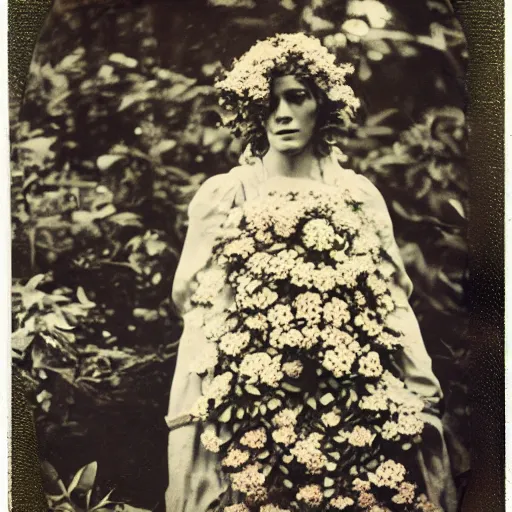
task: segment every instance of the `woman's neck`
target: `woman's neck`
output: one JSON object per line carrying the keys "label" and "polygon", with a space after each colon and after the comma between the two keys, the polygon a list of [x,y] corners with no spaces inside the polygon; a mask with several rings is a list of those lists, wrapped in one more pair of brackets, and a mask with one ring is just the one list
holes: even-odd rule
{"label": "woman's neck", "polygon": [[274,150],[270,148],[263,158],[263,164],[268,173],[269,177],[276,176],[285,176],[303,178],[317,178],[319,171],[318,161],[311,148],[309,148],[297,155],[288,155]]}

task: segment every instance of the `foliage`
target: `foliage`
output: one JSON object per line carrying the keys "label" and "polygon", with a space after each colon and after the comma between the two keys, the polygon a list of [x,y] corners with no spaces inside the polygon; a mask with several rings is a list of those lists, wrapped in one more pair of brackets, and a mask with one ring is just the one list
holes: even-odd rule
{"label": "foliage", "polygon": [[[410,4],[396,1],[277,0],[268,2],[191,0],[187,2],[158,2],[121,10],[113,2],[102,7],[51,13],[35,52],[23,103],[11,126],[13,251],[16,362],[30,383],[42,447],[54,455],[59,443],[46,446],[46,442],[68,428],[83,441],[98,423],[90,411],[99,406],[102,411],[152,411],[163,418],[172,374],[172,357],[182,328],[170,301],[171,285],[186,228],[187,205],[202,181],[235,165],[242,146],[219,124],[222,115],[213,86],[214,78],[257,39],[278,33],[304,30],[320,38],[341,60],[355,63],[356,77],[352,85],[364,103],[358,127],[338,142],[350,161],[343,163],[372,178],[387,200],[404,261],[415,286],[413,305],[446,395],[445,421],[454,442],[453,457],[461,471],[467,469],[467,385],[463,371],[467,357],[466,270],[467,177],[465,159],[464,94],[465,41],[447,0],[439,0]],[[147,490],[145,500],[153,502],[155,491]],[[123,443],[112,434],[110,442]],[[112,469],[120,475],[126,468]]]}
{"label": "foliage", "polygon": [[67,489],[60,477],[57,471],[49,462],[45,461],[42,465],[42,471],[49,508],[49,512],[150,512],[145,510],[121,503],[117,503],[110,500],[113,490],[93,505],[92,498],[95,491],[95,484],[97,469],[97,463],[93,462],[79,469],[72,479]]}

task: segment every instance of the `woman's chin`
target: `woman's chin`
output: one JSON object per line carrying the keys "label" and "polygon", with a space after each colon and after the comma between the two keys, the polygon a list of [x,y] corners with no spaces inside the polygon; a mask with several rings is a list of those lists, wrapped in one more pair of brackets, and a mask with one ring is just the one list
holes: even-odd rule
{"label": "woman's chin", "polygon": [[273,148],[276,152],[286,156],[297,156],[304,152],[308,145],[293,143],[288,143],[286,144],[282,144],[278,145]]}

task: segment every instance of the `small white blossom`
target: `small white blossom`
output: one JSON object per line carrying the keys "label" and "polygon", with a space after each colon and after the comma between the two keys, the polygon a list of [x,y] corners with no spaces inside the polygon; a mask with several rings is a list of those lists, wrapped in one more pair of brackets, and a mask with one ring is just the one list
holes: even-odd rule
{"label": "small white blossom", "polygon": [[281,370],[281,355],[273,357],[273,358],[266,353],[261,352],[251,354],[247,354],[243,359],[240,365],[239,371],[241,375],[245,375],[249,377],[248,382],[253,383],[261,382],[272,387],[277,387],[284,376]]}
{"label": "small white blossom", "polygon": [[402,482],[398,489],[398,493],[393,496],[392,499],[393,502],[399,504],[412,504],[414,501],[416,490],[416,485],[412,483],[408,482]]}
{"label": "small white blossom", "polygon": [[333,507],[337,509],[338,510],[344,510],[348,507],[354,506],[354,502],[351,498],[347,497],[338,496],[338,497],[331,499],[329,503],[331,507]]}
{"label": "small white blossom", "polygon": [[342,347],[337,347],[333,350],[326,350],[322,363],[323,367],[331,372],[337,378],[341,378],[342,376],[350,374],[352,366],[356,358],[356,354],[344,346]]}
{"label": "small white blossom", "polygon": [[255,247],[254,240],[249,237],[245,236],[227,244],[223,249],[223,253],[226,257],[231,258],[238,256],[245,260],[252,254],[255,252]]}
{"label": "small white blossom", "polygon": [[293,427],[289,426],[285,426],[272,431],[272,437],[276,443],[281,444],[285,446],[289,446],[293,444],[297,439],[297,435]]}
{"label": "small white blossom", "polygon": [[333,411],[330,411],[330,412],[322,414],[321,419],[324,424],[329,427],[334,427],[338,425],[341,421],[341,416],[337,413]]}
{"label": "small white blossom", "polygon": [[250,512],[249,508],[246,505],[242,504],[235,504],[224,508],[223,512]]}
{"label": "small white blossom", "polygon": [[303,368],[301,361],[297,360],[295,361],[288,362],[283,364],[282,369],[285,374],[289,377],[293,378],[297,378],[301,375]]}
{"label": "small white blossom", "polygon": [[387,460],[379,465],[375,473],[368,473],[369,480],[375,485],[379,487],[388,487],[394,489],[398,488],[399,484],[405,479],[406,470],[403,465],[392,460]]}
{"label": "small white blossom", "polygon": [[308,438],[300,441],[297,441],[295,445],[290,451],[291,454],[295,456],[298,462],[306,466],[308,473],[313,474],[317,474],[321,472],[327,462],[327,458],[326,457],[319,448],[319,443],[315,442],[315,439]]}
{"label": "small white blossom", "polygon": [[382,432],[381,434],[383,439],[388,440],[392,440],[396,438],[399,434],[398,429],[398,425],[396,422],[392,421],[386,421],[383,426],[382,428]]}
{"label": "small white blossom", "polygon": [[334,297],[333,299],[325,304],[323,311],[324,320],[328,323],[332,324],[335,327],[340,327],[344,324],[350,321],[351,316],[348,308],[348,304],[344,301],[338,298]]}
{"label": "small white blossom", "polygon": [[234,332],[225,334],[221,339],[219,345],[220,350],[224,353],[231,356],[235,356],[240,354],[248,345],[250,341],[250,332]]}
{"label": "small white blossom", "polygon": [[319,506],[322,502],[323,498],[323,494],[322,490],[320,486],[315,484],[311,484],[300,488],[296,496],[297,500],[302,501],[306,503],[311,506]]}
{"label": "small white blossom", "polygon": [[226,457],[222,461],[222,465],[235,468],[240,466],[249,460],[250,455],[248,451],[236,449],[230,449]]}
{"label": "small white blossom", "polygon": [[290,306],[286,304],[277,304],[267,312],[267,317],[271,325],[275,328],[279,328],[283,330],[288,330],[291,322],[295,319]]}
{"label": "small white blossom", "polygon": [[377,377],[381,375],[383,371],[379,356],[377,352],[371,351],[367,355],[363,356],[359,359],[359,373],[367,377]]}
{"label": "small white blossom", "polygon": [[266,331],[268,327],[268,322],[266,317],[260,313],[250,316],[245,319],[245,325],[250,329],[262,332]]}
{"label": "small white blossom", "polygon": [[209,425],[200,436],[201,441],[203,445],[207,450],[211,452],[218,453],[220,449],[220,446],[222,442],[220,438],[215,434],[215,428],[211,425]]}
{"label": "small white blossom", "polygon": [[298,319],[303,318],[311,325],[319,323],[321,319],[323,303],[321,297],[317,293],[305,292],[306,293],[299,294],[294,301],[294,305],[296,309],[296,316]]}
{"label": "small white blossom", "polygon": [[333,243],[335,239],[335,232],[331,225],[324,219],[314,219],[309,221],[304,225],[302,238],[306,247],[319,251],[332,249]]}
{"label": "small white blossom", "polygon": [[230,475],[233,487],[236,490],[244,493],[250,496],[257,495],[261,493],[265,480],[265,476],[259,472],[257,465],[253,464],[248,466],[239,472],[233,473]]}
{"label": "small white blossom", "polygon": [[297,421],[298,412],[296,410],[287,408],[282,410],[273,417],[272,423],[278,427],[292,427],[296,425]]}
{"label": "small white blossom", "polygon": [[198,374],[202,374],[214,368],[218,361],[218,351],[216,345],[212,343],[206,343],[203,348],[199,353],[195,354],[195,358],[192,362],[190,367],[190,371]]}
{"label": "small white blossom", "polygon": [[349,444],[353,446],[362,447],[367,445],[370,446],[375,438],[377,434],[373,434],[369,429],[358,425],[354,427],[347,440]]}
{"label": "small white blossom", "polygon": [[240,441],[241,444],[250,448],[255,449],[260,449],[264,447],[267,441],[267,437],[266,432],[264,428],[260,428],[258,429],[246,432],[242,437]]}

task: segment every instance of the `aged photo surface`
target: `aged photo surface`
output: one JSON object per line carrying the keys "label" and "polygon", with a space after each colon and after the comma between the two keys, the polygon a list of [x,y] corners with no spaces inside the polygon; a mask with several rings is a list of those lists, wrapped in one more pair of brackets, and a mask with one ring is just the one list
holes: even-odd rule
{"label": "aged photo surface", "polygon": [[311,512],[315,511],[426,512],[459,510],[471,473],[470,442],[467,226],[468,204],[466,38],[449,0],[287,0],[63,1],[55,1],[39,35],[22,98],[11,98],[12,324],[13,373],[21,378],[34,419],[46,501],[51,512]]}

